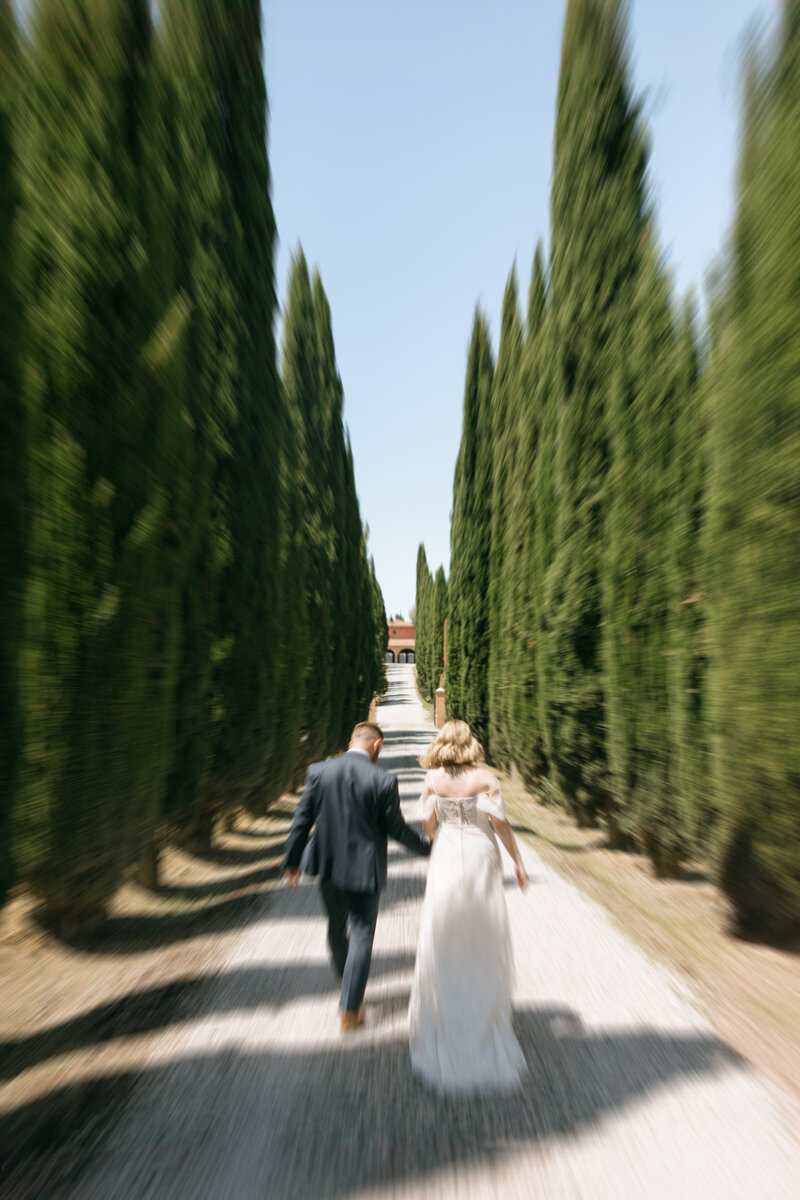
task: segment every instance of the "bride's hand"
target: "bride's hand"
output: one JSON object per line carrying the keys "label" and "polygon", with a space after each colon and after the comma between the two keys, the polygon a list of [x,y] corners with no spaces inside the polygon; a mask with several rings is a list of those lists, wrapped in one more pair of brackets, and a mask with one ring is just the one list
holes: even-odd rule
{"label": "bride's hand", "polygon": [[515,865],[515,871],[516,879],[521,891],[524,893],[527,889],[529,880],[526,870],[521,862],[517,862]]}

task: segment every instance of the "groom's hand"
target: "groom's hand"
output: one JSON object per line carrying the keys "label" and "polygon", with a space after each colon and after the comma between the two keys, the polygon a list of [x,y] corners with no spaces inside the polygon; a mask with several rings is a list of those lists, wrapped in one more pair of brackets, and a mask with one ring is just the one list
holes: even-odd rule
{"label": "groom's hand", "polygon": [[300,870],[297,868],[287,867],[284,872],[284,883],[291,888],[295,888],[298,886],[300,878]]}

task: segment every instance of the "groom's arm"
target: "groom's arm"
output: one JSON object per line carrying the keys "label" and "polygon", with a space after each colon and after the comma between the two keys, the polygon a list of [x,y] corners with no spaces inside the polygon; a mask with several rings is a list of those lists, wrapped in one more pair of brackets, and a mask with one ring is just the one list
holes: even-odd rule
{"label": "groom's arm", "polygon": [[398,783],[396,776],[388,776],[384,789],[382,800],[383,804],[383,825],[387,834],[403,845],[412,852],[422,856],[430,855],[431,850],[431,843],[429,839],[419,833],[405,822],[400,807]]}
{"label": "groom's arm", "polygon": [[294,815],[286,845],[281,869],[285,874],[288,883],[295,885],[299,877],[299,865],[312,827],[317,816],[318,791],[317,786],[317,774],[313,767],[309,767],[302,796]]}

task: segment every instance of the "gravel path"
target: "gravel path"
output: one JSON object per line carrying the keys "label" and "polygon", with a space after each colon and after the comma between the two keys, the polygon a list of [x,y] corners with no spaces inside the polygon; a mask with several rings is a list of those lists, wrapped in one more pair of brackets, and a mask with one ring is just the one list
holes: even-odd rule
{"label": "gravel path", "polygon": [[[315,885],[280,892],[261,921],[242,931],[203,1011],[210,1014],[167,1031],[158,1043],[125,1116],[75,1194],[76,1200],[254,1200],[398,1197],[635,1200],[792,1200],[800,1194],[800,1147],[783,1125],[764,1085],[715,1036],[678,979],[650,961],[610,923],[604,912],[549,870],[527,844],[523,849],[533,883],[525,897],[505,878],[517,963],[516,1026],[530,1069],[525,1088],[513,1098],[441,1099],[414,1082],[408,1063],[406,1013],[426,864],[395,847],[390,852],[390,882],[382,901],[363,1033],[344,1037],[338,1032],[336,991],[326,955],[324,923]],[[388,733],[381,763],[398,773],[407,810],[418,794],[422,773],[415,760],[433,733],[414,692],[413,667],[389,667],[390,694],[378,717]]]}

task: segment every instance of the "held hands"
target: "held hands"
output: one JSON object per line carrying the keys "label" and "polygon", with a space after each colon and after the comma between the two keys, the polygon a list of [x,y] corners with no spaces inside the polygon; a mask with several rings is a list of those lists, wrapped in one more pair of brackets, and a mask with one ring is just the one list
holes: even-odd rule
{"label": "held hands", "polygon": [[523,893],[527,890],[529,881],[527,873],[521,861],[519,859],[515,864],[515,871],[516,879],[520,889]]}
{"label": "held hands", "polygon": [[298,886],[300,878],[300,870],[296,868],[287,867],[284,872],[284,883],[291,888],[295,888]]}

